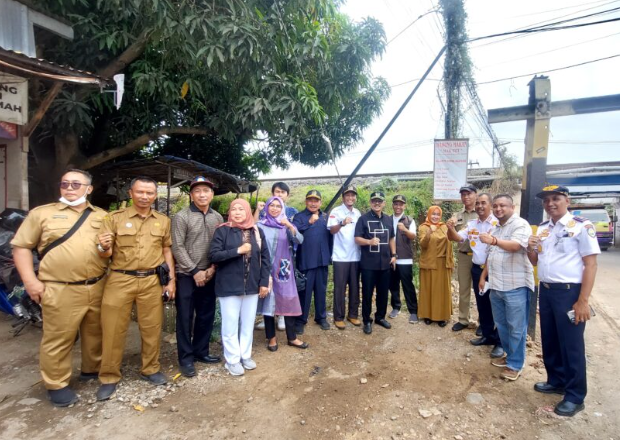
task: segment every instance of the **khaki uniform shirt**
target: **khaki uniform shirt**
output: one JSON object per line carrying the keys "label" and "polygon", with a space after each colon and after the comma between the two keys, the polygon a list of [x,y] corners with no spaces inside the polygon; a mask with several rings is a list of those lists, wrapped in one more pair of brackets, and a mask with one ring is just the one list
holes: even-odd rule
{"label": "khaki uniform shirt", "polygon": [[[469,211],[464,210],[456,214],[456,223],[455,227],[456,231],[459,231],[467,226],[467,224],[470,220],[474,220],[478,218],[478,216],[475,210]],[[469,242],[467,240],[457,244],[458,250],[459,252],[472,253],[472,250]]]}
{"label": "khaki uniform shirt", "polygon": [[[40,264],[38,278],[42,281],[50,281],[73,282],[82,281],[104,275],[108,262],[108,258],[101,258],[96,247],[106,211],[87,203],[87,207],[93,210],[86,221],[74,234],[71,238],[45,255]],[[78,220],[82,214],[66,204],[58,202],[37,207],[31,210],[11,242],[11,246],[29,249],[36,249],[41,252],[57,239],[65,235]]]}
{"label": "khaki uniform shirt", "polygon": [[112,261],[110,265],[110,269],[127,270],[146,270],[155,268],[164,262],[163,249],[172,245],[170,230],[171,222],[168,217],[152,209],[146,218],[142,218],[133,206],[128,208],[119,210],[109,214],[104,218],[102,232],[109,232],[114,234]]}

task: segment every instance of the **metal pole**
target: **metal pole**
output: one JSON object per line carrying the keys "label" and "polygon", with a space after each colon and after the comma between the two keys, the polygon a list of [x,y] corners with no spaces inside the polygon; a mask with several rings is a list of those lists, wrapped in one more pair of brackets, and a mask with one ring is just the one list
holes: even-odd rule
{"label": "metal pole", "polygon": [[345,187],[349,185],[355,176],[373,152],[398,118],[409,102],[425,80],[441,57],[446,50],[446,46],[443,46],[431,64],[420,79],[412,91],[408,96],[380,135],[367,152],[353,171],[347,178],[325,209],[325,212],[329,212],[341,195]]}
{"label": "metal pole", "polygon": [[172,173],[171,168],[172,167],[168,166],[167,187],[167,198],[166,211],[166,215],[169,216],[170,214],[170,199],[171,185]]}

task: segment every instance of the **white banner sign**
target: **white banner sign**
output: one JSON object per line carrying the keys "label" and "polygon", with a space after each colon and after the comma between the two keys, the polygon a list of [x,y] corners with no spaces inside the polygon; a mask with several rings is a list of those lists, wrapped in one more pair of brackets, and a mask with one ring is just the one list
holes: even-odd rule
{"label": "white banner sign", "polygon": [[26,79],[0,72],[0,121],[7,122],[19,125],[25,125],[28,120],[28,83]]}
{"label": "white banner sign", "polygon": [[434,142],[434,200],[460,201],[460,197],[459,188],[466,184],[468,159],[468,139],[451,139],[447,140],[437,139]]}

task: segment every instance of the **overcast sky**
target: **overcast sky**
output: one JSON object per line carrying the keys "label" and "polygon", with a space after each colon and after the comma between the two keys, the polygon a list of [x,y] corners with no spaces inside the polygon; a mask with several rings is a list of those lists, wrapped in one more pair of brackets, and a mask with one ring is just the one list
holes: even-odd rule
{"label": "overcast sky", "polygon": [[[437,7],[437,0],[349,0],[342,10],[356,21],[371,16],[383,23],[389,44],[383,57],[373,65],[373,74],[384,77],[392,87],[392,95],[384,105],[383,112],[364,133],[364,140],[336,162],[342,176],[350,173],[387,124],[416,83],[397,85],[421,77],[443,45],[443,26],[441,16],[436,13],[426,15],[397,37],[400,32],[421,15]],[[479,83],[536,72],[543,74],[548,70],[620,54],[620,26],[618,21],[584,28],[513,37],[505,41],[487,40],[470,44],[469,51],[475,67],[474,78]],[[374,173],[433,170],[433,139],[444,137],[442,107],[437,92],[444,65],[440,61],[420,89],[359,173]],[[620,1],[544,0],[499,1],[495,0],[468,0],[466,4],[469,37],[474,37],[513,30],[552,21],[562,20],[613,8],[620,7]],[[603,113],[552,119],[548,164],[620,160],[620,112]],[[620,57],[583,66],[547,73],[551,80],[552,101],[620,93]],[[532,76],[477,86],[485,110],[528,104],[528,83]],[[483,167],[491,166],[491,143],[472,110],[467,110],[463,136],[470,139],[469,159]],[[494,130],[501,142],[510,142],[508,148],[522,164],[524,150],[525,122],[494,124]],[[264,178],[285,178],[337,174],[333,165],[313,168],[293,164],[288,170],[275,169]],[[581,21],[597,21],[620,16],[620,10]]]}

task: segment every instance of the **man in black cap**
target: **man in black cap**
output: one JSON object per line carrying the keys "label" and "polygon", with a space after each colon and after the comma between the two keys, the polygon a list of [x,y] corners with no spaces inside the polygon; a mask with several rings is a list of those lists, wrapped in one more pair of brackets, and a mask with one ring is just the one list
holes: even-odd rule
{"label": "man in black cap", "polygon": [[[459,313],[458,322],[453,325],[452,330],[457,331],[463,330],[469,326],[472,283],[472,276],[471,276],[473,253],[468,239],[457,245],[458,249],[457,258],[457,274],[459,285]],[[457,232],[466,227],[468,222],[478,218],[475,208],[477,193],[477,188],[471,184],[465,184],[459,190],[462,202],[464,206],[463,211],[456,214],[455,225]],[[477,329],[477,336],[481,336],[481,331]]]}
{"label": "man in black cap", "polygon": [[547,381],[536,383],[534,389],[540,393],[564,395],[563,400],[555,406],[555,413],[562,416],[572,416],[583,409],[587,390],[586,361],[584,335],[586,321],[590,319],[589,299],[595,279],[597,267],[597,255],[600,251],[594,226],[588,219],[575,216],[568,212],[570,202],[568,189],[563,186],[552,185],[544,188],[537,196],[542,202],[549,219],[540,225],[536,234],[528,239],[528,257],[531,263],[538,266],[538,277],[540,281],[540,297],[539,301],[542,349],[543,359],[547,373]]}
{"label": "man in black cap", "polygon": [[414,254],[413,241],[416,237],[416,225],[414,220],[404,213],[407,201],[405,196],[400,194],[394,196],[392,201],[393,205],[393,212],[392,219],[395,236],[396,252],[398,256],[394,269],[391,273],[390,286],[392,311],[388,317],[395,318],[398,314],[402,305],[400,298],[400,284],[402,286],[409,315],[409,323],[418,323],[417,310],[418,312],[418,306],[415,288],[413,281],[413,262]]}
{"label": "man in black cap", "polygon": [[397,257],[395,240],[392,219],[383,213],[385,205],[385,196],[383,192],[377,191],[372,193],[370,197],[371,207],[370,211],[362,216],[356,225],[355,232],[355,241],[361,248],[361,259],[360,263],[362,286],[362,313],[364,326],[363,330],[365,334],[372,334],[372,320],[371,316],[373,291],[376,287],[376,304],[375,323],[387,329],[391,329],[391,324],[385,319],[387,308],[389,284],[390,280],[390,270],[395,264]]}
{"label": "man in black cap", "polygon": [[215,363],[220,362],[220,357],[210,355],[209,346],[215,316],[216,300],[214,289],[215,266],[209,261],[209,251],[215,228],[224,221],[222,216],[210,207],[214,194],[214,183],[203,176],[196,176],[190,184],[190,205],[175,215],[172,221],[172,251],[176,261],[177,279],[177,290],[175,300],[177,310],[176,321],[176,330],[178,357],[181,373],[188,378],[196,375],[194,362]]}
{"label": "man in black cap", "polygon": [[303,243],[297,247],[296,260],[297,267],[306,277],[306,289],[298,292],[302,309],[302,315],[296,318],[296,333],[303,334],[304,327],[307,323],[313,294],[314,292],[315,316],[315,322],[324,330],[329,330],[331,325],[327,322],[326,301],[326,293],[328,277],[328,269],[331,253],[331,235],[327,228],[327,215],[321,211],[321,194],[318,190],[312,189],[306,195],[306,209],[296,214],[293,220],[293,224],[304,237]]}

